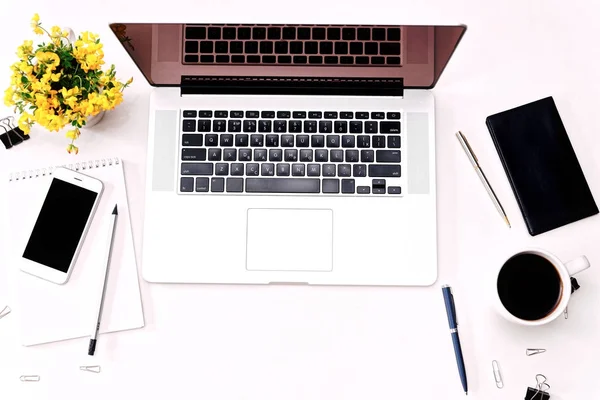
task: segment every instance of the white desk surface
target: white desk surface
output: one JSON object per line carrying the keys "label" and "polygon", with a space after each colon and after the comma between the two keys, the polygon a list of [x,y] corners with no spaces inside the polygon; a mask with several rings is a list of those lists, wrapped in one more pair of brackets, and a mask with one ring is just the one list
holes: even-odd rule
{"label": "white desk surface", "polygon": [[[547,375],[553,400],[600,398],[597,381],[600,370],[600,215],[533,238],[528,233],[484,122],[487,115],[550,95],[554,97],[596,201],[600,201],[600,155],[598,96],[600,85],[599,7],[591,1],[514,0],[490,3],[476,0],[443,1],[342,1],[338,3],[315,0],[267,4],[245,0],[166,2],[161,6],[136,7],[137,1],[61,2],[3,0],[0,27],[0,87],[6,87],[15,48],[30,36],[29,19],[37,11],[47,27],[54,24],[101,33],[108,62],[115,62],[120,78],[135,77],[135,84],[125,92],[126,102],[111,113],[95,129],[79,138],[80,155],[67,155],[65,136],[34,129],[31,141],[9,151],[0,150],[0,176],[11,170],[113,156],[124,158],[136,252],[141,253],[144,206],[144,179],[149,87],[108,30],[107,21],[177,21],[182,22],[231,16],[231,20],[247,20],[246,15],[282,20],[286,15],[307,16],[304,21],[336,14],[358,22],[366,10],[399,23],[456,22],[466,23],[469,29],[436,88],[439,234],[439,280],[433,287],[423,288],[165,285],[141,283],[147,327],[141,330],[106,335],[100,338],[97,356],[91,361],[86,355],[87,339],[29,348],[20,347],[14,316],[0,320],[0,399],[192,398],[197,399],[463,399],[440,289],[442,282],[454,286],[470,389],[469,399],[522,399],[538,373]],[[543,328],[522,328],[503,321],[493,311],[489,299],[494,271],[506,255],[530,245],[545,248],[566,260],[585,253],[593,267],[579,276],[582,289],[573,296],[568,320],[561,319]],[[453,135],[459,128],[467,135],[514,226],[505,227]],[[7,290],[5,248],[0,247],[0,304]],[[498,359],[504,376],[505,389],[495,388],[491,362]],[[80,365],[100,364],[103,372],[97,375],[78,371]],[[548,348],[544,355],[525,357],[526,347]],[[40,374],[39,383],[21,383],[21,374]],[[4,201],[4,186],[0,186],[0,202]],[[0,107],[0,115],[10,111]]]}

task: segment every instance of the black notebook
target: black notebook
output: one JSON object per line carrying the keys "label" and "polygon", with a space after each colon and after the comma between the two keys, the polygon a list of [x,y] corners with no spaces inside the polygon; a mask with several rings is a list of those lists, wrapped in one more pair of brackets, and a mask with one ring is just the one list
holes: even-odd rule
{"label": "black notebook", "polygon": [[486,123],[522,213],[530,234],[537,235],[598,213],[599,212],[552,97],[549,97],[487,117]]}

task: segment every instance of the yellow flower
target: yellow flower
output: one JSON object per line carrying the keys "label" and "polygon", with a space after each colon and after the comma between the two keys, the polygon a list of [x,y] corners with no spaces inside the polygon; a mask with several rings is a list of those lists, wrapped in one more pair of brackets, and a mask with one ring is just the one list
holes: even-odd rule
{"label": "yellow flower", "polygon": [[72,144],[69,144],[67,147],[67,151],[70,155],[73,151],[76,154],[78,154],[78,147]]}
{"label": "yellow flower", "polygon": [[74,140],[78,138],[80,134],[80,132],[78,128],[74,129],[73,129],[66,132],[66,137],[70,139]]}
{"label": "yellow flower", "polygon": [[36,13],[35,13],[31,21],[31,26],[36,34],[41,35],[44,33],[42,29],[40,27],[40,21],[39,23],[40,18],[38,14]]}
{"label": "yellow flower", "polygon": [[38,13],[35,13],[32,18],[32,24],[34,24],[38,25],[39,23],[40,18]]}
{"label": "yellow flower", "polygon": [[5,92],[4,101],[5,105],[9,107],[15,104],[13,100],[14,96],[14,91],[12,87],[10,87],[5,90]]}
{"label": "yellow flower", "polygon": [[55,74],[51,74],[51,80],[54,82],[58,82],[61,76],[61,73],[57,73]]}

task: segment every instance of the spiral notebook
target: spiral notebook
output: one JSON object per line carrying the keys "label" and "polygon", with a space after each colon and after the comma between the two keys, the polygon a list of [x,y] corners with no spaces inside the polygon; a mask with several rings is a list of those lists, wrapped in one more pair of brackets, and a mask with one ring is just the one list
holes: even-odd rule
{"label": "spiral notebook", "polygon": [[89,336],[94,326],[95,310],[103,286],[103,264],[108,230],[109,216],[116,203],[119,213],[116,229],[100,333],[114,332],[144,327],[144,320],[126,191],[123,162],[116,158],[70,164],[62,166],[101,180],[104,185],[104,190],[70,278],[66,285],[57,285],[19,271],[23,250],[44,198],[55,167],[13,173],[9,175],[8,192],[9,209],[15,211],[10,213],[10,227],[14,265],[17,272],[13,274],[17,284],[13,310],[20,322],[21,343],[27,346]]}

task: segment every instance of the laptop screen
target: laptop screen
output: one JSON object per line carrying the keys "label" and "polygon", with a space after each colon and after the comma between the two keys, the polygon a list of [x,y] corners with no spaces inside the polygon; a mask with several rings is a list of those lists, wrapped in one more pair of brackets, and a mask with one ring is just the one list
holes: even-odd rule
{"label": "laptop screen", "polygon": [[180,86],[187,77],[252,77],[335,78],[402,78],[404,88],[430,88],[435,85],[466,29],[464,25],[447,26],[381,25],[320,25],[192,24],[112,23],[110,27],[150,84],[156,86]]}

